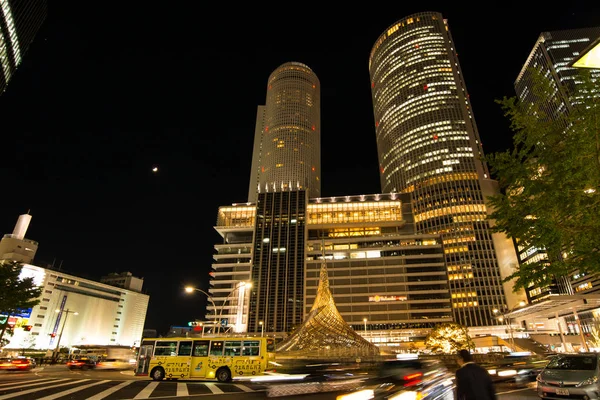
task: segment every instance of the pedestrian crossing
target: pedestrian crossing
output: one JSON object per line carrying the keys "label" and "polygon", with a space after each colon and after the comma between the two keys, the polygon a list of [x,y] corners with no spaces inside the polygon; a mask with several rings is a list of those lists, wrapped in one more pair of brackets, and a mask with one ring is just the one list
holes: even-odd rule
{"label": "pedestrian crossing", "polygon": [[260,391],[260,388],[238,383],[187,382],[126,380],[75,379],[71,378],[40,378],[38,379],[17,379],[10,381],[3,380],[0,384],[0,400],[10,399],[21,400],[55,400],[59,399],[80,400],[126,400],[149,399],[156,397],[179,397],[197,395],[214,395],[251,392]]}

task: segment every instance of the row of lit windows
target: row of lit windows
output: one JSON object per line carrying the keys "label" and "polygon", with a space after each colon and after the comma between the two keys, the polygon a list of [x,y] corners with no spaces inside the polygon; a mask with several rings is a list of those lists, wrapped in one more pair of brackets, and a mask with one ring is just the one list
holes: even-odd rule
{"label": "row of lit windows", "polygon": [[476,301],[470,301],[468,302],[463,302],[453,303],[453,307],[456,308],[476,307],[478,306],[478,302]]}
{"label": "row of lit windows", "polygon": [[[388,152],[384,155],[384,159],[390,158],[389,164],[409,154],[416,153],[417,150],[424,147],[423,141],[427,145],[431,145],[432,141],[444,137],[453,137],[457,136],[466,137],[466,130],[458,130],[453,127],[451,120],[445,120],[437,124],[444,126],[431,127],[423,129],[412,130],[399,136],[393,138],[395,142]],[[425,157],[427,153],[433,153],[432,149],[428,147],[421,155]],[[436,149],[433,151],[444,151],[451,152],[447,147]],[[406,164],[400,164],[401,167]]]}
{"label": "row of lit windows", "polygon": [[[430,178],[421,182],[416,184],[418,187],[422,187],[433,186],[442,183],[458,181],[463,181],[476,180],[479,178],[475,172],[471,173],[463,173],[455,172],[457,173],[448,174],[440,176]],[[405,191],[408,192],[412,192],[416,189],[414,185],[409,185]]]}
{"label": "row of lit windows", "polygon": [[449,274],[448,277],[448,281],[457,280],[469,279],[474,277],[473,273],[467,273],[463,274]]}
{"label": "row of lit windows", "polygon": [[472,265],[468,264],[464,264],[466,265],[449,265],[448,267],[448,271],[455,271],[470,270],[472,269]]}
{"label": "row of lit windows", "polygon": [[575,287],[575,291],[578,292],[587,290],[592,288],[593,286],[591,282],[586,282],[581,284],[580,284]]}
{"label": "row of lit windows", "polygon": [[444,249],[444,253],[447,254],[457,253],[466,252],[469,250],[468,246],[459,246],[461,247],[446,248]]}
{"label": "row of lit windows", "polygon": [[[435,65],[435,69],[425,70],[415,74],[405,75],[396,74],[392,76],[392,80],[375,92],[375,97],[377,101],[377,109],[387,109],[391,101],[397,102],[399,96],[403,97],[409,95],[404,102],[399,105],[403,108],[409,106],[413,103],[420,104],[423,96],[410,96],[415,94],[414,88],[423,87],[423,90],[435,89],[434,86],[441,85],[447,86],[454,84],[452,72],[446,71],[447,67],[442,68]],[[395,72],[401,66],[398,64],[387,72]],[[424,82],[427,82],[426,86],[422,86]],[[448,65],[448,62],[443,63]]]}
{"label": "row of lit windows", "polygon": [[464,292],[460,293],[452,293],[451,297],[454,298],[460,298],[473,297],[477,297],[477,292]]}
{"label": "row of lit windows", "polygon": [[309,213],[320,212],[339,212],[364,211],[364,209],[375,210],[397,210],[402,204],[398,199],[393,201],[372,201],[350,202],[345,202],[313,203],[309,204],[307,210]]}
{"label": "row of lit windows", "polygon": [[467,213],[472,212],[485,214],[487,210],[485,204],[471,204],[467,205],[460,205],[456,206],[444,207],[437,209],[417,214],[414,217],[415,222],[420,222],[431,218],[462,213]]}
{"label": "row of lit windows", "polygon": [[453,244],[467,242],[472,242],[476,241],[475,236],[462,236],[464,237],[451,238],[447,238],[443,240],[444,245],[448,245]]}

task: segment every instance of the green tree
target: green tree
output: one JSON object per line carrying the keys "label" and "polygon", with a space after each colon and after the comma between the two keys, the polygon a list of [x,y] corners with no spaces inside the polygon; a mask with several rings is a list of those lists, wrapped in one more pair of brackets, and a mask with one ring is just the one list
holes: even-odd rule
{"label": "green tree", "polygon": [[426,337],[424,344],[426,348],[435,353],[442,354],[452,354],[462,349],[472,349],[475,347],[474,343],[469,335],[466,327],[457,323],[449,323],[437,324]]}
{"label": "green tree", "polygon": [[588,273],[600,272],[600,152],[600,98],[598,94],[598,82],[589,71],[582,71],[578,79],[580,85],[570,88],[574,107],[566,108],[552,94],[558,90],[532,70],[534,78],[530,91],[540,102],[519,102],[516,97],[506,98],[497,101],[501,106],[513,132],[513,148],[503,152],[489,154],[486,159],[493,176],[499,181],[500,193],[489,198],[492,212],[489,216],[494,231],[504,233],[518,242],[520,249],[535,249],[546,257],[517,267],[504,281],[515,279],[513,288],[514,292],[533,286],[543,287],[557,279],[577,272]]}
{"label": "green tree", "polygon": [[39,298],[44,288],[36,286],[32,277],[20,279],[20,275],[23,267],[21,263],[14,261],[4,260],[0,262],[0,314],[7,317],[0,325],[0,343],[6,344],[7,340],[3,339],[8,327],[9,318],[19,312],[33,307],[40,302]]}

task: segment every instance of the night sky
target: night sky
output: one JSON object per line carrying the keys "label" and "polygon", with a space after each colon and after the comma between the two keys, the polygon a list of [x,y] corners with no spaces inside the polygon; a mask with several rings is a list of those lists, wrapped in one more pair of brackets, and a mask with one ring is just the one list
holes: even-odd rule
{"label": "night sky", "polygon": [[527,11],[506,2],[493,2],[479,8],[456,7],[454,2],[425,2],[421,8],[396,2],[393,7],[324,10],[297,3],[282,8],[253,4],[251,8],[234,10],[235,6],[189,2],[141,3],[135,5],[58,1],[49,3],[49,16],[4,94],[0,95],[2,211],[0,218],[0,234],[11,233],[19,215],[31,210],[32,220],[26,237],[40,243],[36,261],[53,263],[67,273],[96,280],[106,273],[128,271],[144,279],[144,292],[151,296],[145,326],[165,333],[170,325],[182,325],[204,314],[205,296],[184,294],[183,287],[188,283],[207,290],[214,245],[221,242],[214,228],[218,207],[247,201],[257,105],[265,105],[267,80],[271,72],[284,62],[295,61],[309,65],[321,82],[322,196],[380,193],[368,63],[371,48],[382,32],[402,18],[417,12],[439,11],[448,19],[486,154],[511,147],[511,132],[496,99],[515,96],[513,83],[541,32],[599,25],[600,11],[583,1],[564,2],[561,9]]}

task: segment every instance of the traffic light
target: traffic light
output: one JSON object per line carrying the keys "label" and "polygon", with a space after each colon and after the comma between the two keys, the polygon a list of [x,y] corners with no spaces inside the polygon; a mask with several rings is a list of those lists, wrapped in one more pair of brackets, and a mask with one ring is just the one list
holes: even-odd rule
{"label": "traffic light", "polygon": [[31,325],[27,325],[23,326],[24,331],[31,331],[32,327]]}
{"label": "traffic light", "polygon": [[52,333],[49,335],[53,338],[56,337],[56,333]]}

